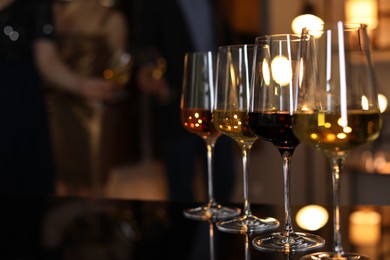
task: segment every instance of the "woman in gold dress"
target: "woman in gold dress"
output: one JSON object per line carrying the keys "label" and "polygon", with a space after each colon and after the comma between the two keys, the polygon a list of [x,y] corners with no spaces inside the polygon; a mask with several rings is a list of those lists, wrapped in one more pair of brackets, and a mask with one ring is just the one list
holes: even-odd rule
{"label": "woman in gold dress", "polygon": [[[55,160],[59,183],[58,192],[66,195],[97,196],[102,196],[109,171],[113,161],[113,129],[116,125],[114,113],[115,109],[114,102],[107,102],[97,99],[86,99],[78,95],[63,91],[54,87],[50,93],[49,103]],[[127,48],[127,21],[123,14],[110,6],[105,6],[101,0],[73,0],[71,1],[57,1],[54,5],[54,12],[56,33],[58,44],[62,58],[69,66],[84,76],[104,77],[124,87],[129,77],[129,66],[130,56],[125,52]],[[124,64],[121,69],[118,65],[121,61]]]}

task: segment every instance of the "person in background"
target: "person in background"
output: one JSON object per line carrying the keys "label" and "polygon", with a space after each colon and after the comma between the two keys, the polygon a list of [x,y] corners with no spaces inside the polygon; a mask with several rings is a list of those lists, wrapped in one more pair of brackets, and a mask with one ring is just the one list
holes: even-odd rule
{"label": "person in background", "polygon": [[129,81],[132,57],[128,50],[128,30],[126,18],[119,9],[115,8],[111,2],[96,0],[73,0],[71,1],[56,1],[54,6],[56,37],[61,57],[68,66],[75,70],[81,75],[87,77],[105,78],[118,85],[122,86],[123,90],[110,100],[91,100],[59,88],[55,85],[49,91],[50,120],[53,139],[55,160],[57,168],[59,183],[59,193],[68,195],[93,196],[105,196],[105,186],[108,181],[110,170],[116,162],[118,144],[123,143],[131,147],[127,140],[132,137],[131,132],[121,135],[122,139],[118,140],[119,134],[117,129],[130,129],[129,125],[132,113],[126,88]]}
{"label": "person in background", "polygon": [[[154,97],[150,122],[156,138],[156,156],[161,159],[164,165],[168,183],[169,199],[179,201],[194,201],[196,192],[194,190],[194,180],[199,158],[205,162],[206,148],[204,141],[197,135],[187,132],[181,124],[180,115],[180,97],[182,84],[184,57],[185,53],[197,51],[216,51],[219,45],[230,43],[229,31],[224,20],[223,8],[217,5],[217,1],[195,0],[171,0],[167,1],[153,0],[136,1],[136,23],[139,27],[135,39],[138,50],[139,60],[141,64],[137,74],[138,83],[141,89]],[[215,198],[219,201],[230,201],[234,186],[235,172],[233,142],[222,135],[217,142],[215,149],[214,167],[215,179]],[[153,64],[154,61],[155,70],[144,64]],[[205,163],[203,162],[202,172],[206,175]]]}
{"label": "person in background", "polygon": [[55,192],[55,173],[52,158],[52,153],[48,120],[42,81],[47,81],[70,93],[91,100],[110,100],[118,86],[109,81],[81,76],[70,69],[60,60],[53,37],[54,29],[52,18],[51,2],[44,0],[27,1],[17,0],[0,0],[0,26],[3,30],[0,34],[0,72],[1,82],[0,105],[1,120],[0,135],[0,193],[37,194],[51,194]]}

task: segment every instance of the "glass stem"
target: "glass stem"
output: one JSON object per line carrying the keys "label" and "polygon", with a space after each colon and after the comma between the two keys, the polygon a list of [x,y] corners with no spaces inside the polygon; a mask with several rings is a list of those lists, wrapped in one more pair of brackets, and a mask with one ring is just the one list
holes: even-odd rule
{"label": "glass stem", "polygon": [[248,234],[245,234],[245,258],[243,259],[248,260],[252,259],[251,258],[250,251],[249,242],[249,238]]}
{"label": "glass stem", "polygon": [[289,236],[294,232],[292,227],[291,220],[291,208],[290,203],[291,205],[290,188],[290,168],[291,162],[292,152],[291,152],[287,150],[284,150],[280,153],[282,154],[283,166],[284,189],[284,226],[283,235],[285,236]]}
{"label": "glass stem", "polygon": [[341,234],[340,211],[340,174],[343,167],[344,158],[331,158],[332,173],[333,193],[333,214],[334,224],[333,222],[334,229],[334,233],[333,250],[336,255],[341,256],[344,252],[342,247]]}
{"label": "glass stem", "polygon": [[215,141],[211,141],[213,142],[206,142],[207,152],[207,164],[208,184],[208,191],[209,207],[215,207],[217,206],[217,202],[216,202],[214,197],[213,182],[213,157],[214,153]]}
{"label": "glass stem", "polygon": [[209,230],[210,234],[209,232],[210,242],[209,240],[210,244],[210,260],[215,260],[215,256],[214,239],[214,229],[213,222],[210,221],[209,224]]}
{"label": "glass stem", "polygon": [[243,186],[244,206],[244,216],[247,217],[252,217],[251,208],[250,210],[249,196],[248,173],[248,164],[250,148],[252,147],[244,146],[242,149],[242,154],[243,174]]}

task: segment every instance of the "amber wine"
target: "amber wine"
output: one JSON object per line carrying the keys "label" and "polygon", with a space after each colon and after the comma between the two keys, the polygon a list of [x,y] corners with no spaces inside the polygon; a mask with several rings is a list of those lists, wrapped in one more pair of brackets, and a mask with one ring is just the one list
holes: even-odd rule
{"label": "amber wine", "polygon": [[252,145],[256,141],[257,137],[249,128],[248,126],[247,111],[237,110],[216,110],[213,112],[214,118],[214,125],[217,130],[226,135],[230,137],[236,141],[241,145]]}
{"label": "amber wine", "polygon": [[298,112],[293,115],[293,132],[301,141],[314,146],[328,155],[341,157],[346,155],[353,149],[359,146],[374,140],[379,136],[382,123],[382,118],[379,111],[358,111],[348,111],[347,122],[343,122],[340,113],[320,112]]}
{"label": "amber wine", "polygon": [[191,132],[200,136],[205,139],[210,138],[218,138],[221,134],[214,127],[212,119],[212,114],[210,110],[202,109],[193,109],[181,109],[181,117],[182,123],[185,129]]}

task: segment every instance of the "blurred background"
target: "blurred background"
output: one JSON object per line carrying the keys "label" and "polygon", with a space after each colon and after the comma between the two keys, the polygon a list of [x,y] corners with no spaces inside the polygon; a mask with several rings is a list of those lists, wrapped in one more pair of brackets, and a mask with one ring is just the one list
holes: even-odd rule
{"label": "blurred background", "polygon": [[[256,36],[267,34],[292,33],[292,23],[295,18],[304,14],[315,15],[327,23],[340,20],[365,22],[369,24],[373,50],[373,56],[377,77],[378,88],[386,107],[386,98],[390,98],[390,33],[390,0],[289,0],[221,0],[220,11],[226,17],[233,36],[228,43],[253,43]],[[160,154],[160,144],[155,132],[160,130],[150,124],[153,119],[152,103],[155,97],[137,88],[136,74],[132,74],[127,86],[129,90],[131,115],[122,119],[123,126],[115,136],[119,150],[116,163],[109,170],[107,182],[101,195],[107,197],[159,200],[168,199],[167,182]],[[342,177],[342,204],[390,204],[390,141],[389,114],[384,108],[384,126],[382,135],[375,143],[365,146],[354,152],[347,159],[346,172]],[[294,154],[292,162],[291,191],[293,204],[332,204],[330,168],[323,154],[301,144]],[[255,144],[250,155],[250,200],[254,203],[264,203],[283,204],[282,177],[282,162],[277,150],[272,144],[259,140]],[[141,0],[102,0],[100,4],[121,10],[127,18],[129,31],[129,53],[137,57],[137,38],[149,33],[143,29],[142,19],[140,9],[146,3]],[[235,159],[235,173],[234,190],[231,202],[242,202],[242,184],[240,150],[233,144]],[[197,200],[204,200],[206,185],[199,170],[194,182]],[[158,58],[153,58],[154,64],[153,72],[164,73],[164,61],[158,63]],[[68,195],[59,189],[58,195]],[[166,16],[173,15],[167,11]],[[60,1],[64,4],[71,1]],[[215,180],[217,186],[219,180]]]}

